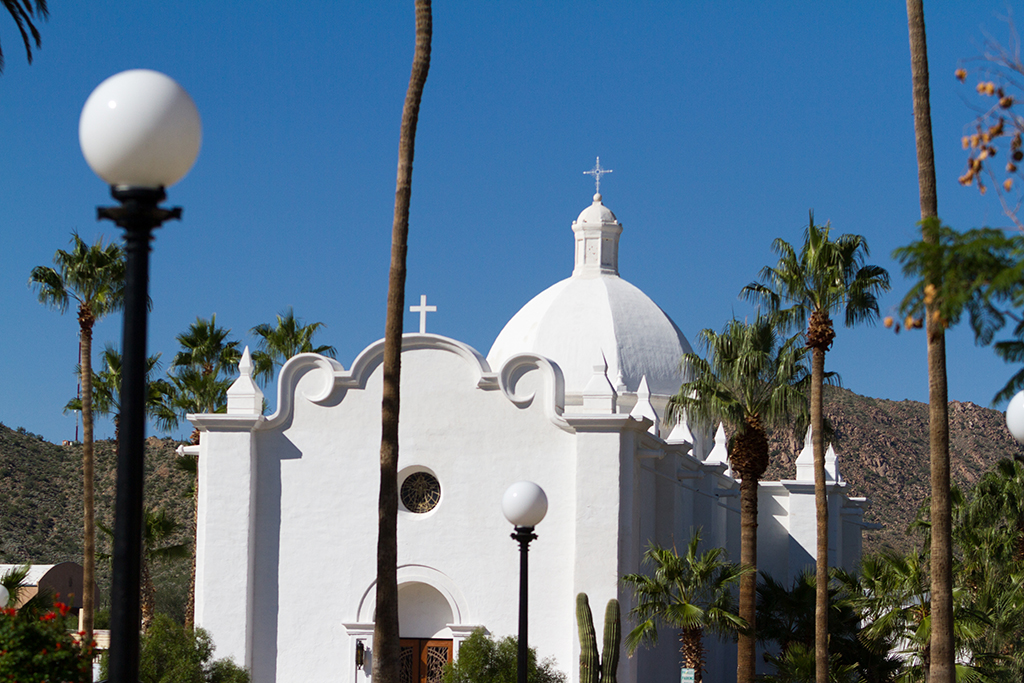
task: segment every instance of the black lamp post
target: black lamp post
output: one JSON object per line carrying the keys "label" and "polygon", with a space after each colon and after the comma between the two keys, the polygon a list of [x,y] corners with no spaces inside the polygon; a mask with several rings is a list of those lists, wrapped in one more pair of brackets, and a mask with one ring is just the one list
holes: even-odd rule
{"label": "black lamp post", "polygon": [[125,229],[126,272],[122,348],[121,410],[117,470],[111,606],[110,682],[135,683],[139,676],[140,596],[142,546],[144,457],[149,250],[151,231],[170,219],[180,219],[181,208],[164,209],[157,206],[166,197],[164,188],[177,182],[190,170],[198,153],[202,134],[199,117],[192,99],[176,82],[159,72],[138,69],[122,72],[105,80],[91,94],[82,111],[79,133],[83,154],[93,171],[111,186],[111,193],[121,206],[97,209],[97,219],[108,219]]}
{"label": "black lamp post", "polygon": [[542,488],[533,482],[523,481],[511,485],[503,495],[502,508],[504,515],[516,527],[510,537],[520,544],[519,632],[518,637],[517,683],[527,683],[528,635],[528,561],[529,543],[537,538],[533,528],[545,517],[547,509],[547,498]]}

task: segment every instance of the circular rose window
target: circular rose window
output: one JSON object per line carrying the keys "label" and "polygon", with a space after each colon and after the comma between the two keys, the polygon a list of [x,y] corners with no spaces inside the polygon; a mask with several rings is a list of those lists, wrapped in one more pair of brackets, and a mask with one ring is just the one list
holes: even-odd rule
{"label": "circular rose window", "polygon": [[406,477],[401,486],[400,495],[403,505],[412,513],[426,513],[433,509],[439,502],[441,489],[438,480],[428,472],[421,471],[413,473]]}

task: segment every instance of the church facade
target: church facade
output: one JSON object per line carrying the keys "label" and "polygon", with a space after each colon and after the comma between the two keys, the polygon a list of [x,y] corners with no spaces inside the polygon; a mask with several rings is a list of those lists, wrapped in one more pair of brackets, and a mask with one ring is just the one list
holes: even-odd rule
{"label": "church facade", "polygon": [[[515,481],[533,480],[546,491],[550,507],[530,548],[530,645],[577,681],[579,653],[575,614],[575,594],[587,592],[598,623],[609,598],[621,600],[625,633],[632,599],[618,578],[636,570],[649,543],[684,546],[693,527],[702,527],[705,544],[725,547],[734,561],[739,557],[738,483],[730,471],[724,429],[714,432],[668,418],[667,402],[687,376],[679,361],[691,346],[673,322],[650,298],[618,275],[618,242],[623,227],[597,194],[572,225],[575,249],[573,274],[535,297],[506,325],[486,357],[464,343],[431,333],[407,334],[403,339],[398,529],[400,625],[409,681],[431,681],[475,628],[500,637],[517,633],[519,551],[500,506],[503,491]],[[212,633],[219,657],[230,656],[250,669],[254,683],[281,681],[369,681],[372,668],[377,492],[379,457],[383,341],[368,346],[347,368],[333,359],[305,353],[290,359],[279,373],[277,412],[266,417],[246,350],[224,414],[189,416],[200,432],[196,623]],[[760,486],[759,566],[786,583],[814,564],[815,524],[810,448],[798,458],[796,480],[764,483]],[[859,560],[864,500],[849,497],[830,450],[830,551],[834,565],[853,568]],[[666,631],[658,648],[620,659],[619,681],[675,680],[679,668],[675,633]],[[735,647],[720,645],[708,657],[709,680],[735,671]]]}

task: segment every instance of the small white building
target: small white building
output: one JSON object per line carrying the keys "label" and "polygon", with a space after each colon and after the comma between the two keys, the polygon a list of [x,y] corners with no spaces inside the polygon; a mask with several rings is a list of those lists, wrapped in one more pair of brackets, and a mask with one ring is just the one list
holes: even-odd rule
{"label": "small white building", "polygon": [[[632,600],[618,578],[639,568],[648,543],[684,545],[695,525],[703,528],[706,544],[726,547],[732,560],[739,560],[738,482],[731,476],[724,434],[666,420],[666,405],[685,377],[679,360],[691,347],[676,325],[651,299],[618,275],[619,222],[597,194],[573,224],[576,263],[571,276],[539,294],[510,320],[486,356],[459,341],[432,334],[406,334],[403,345],[400,438],[399,586],[401,628],[410,681],[428,681],[476,627],[498,636],[516,634],[518,611],[518,548],[499,506],[503,492],[513,481],[533,480],[546,490],[550,507],[530,551],[530,644],[577,680],[579,654],[574,595],[587,592],[599,627],[606,602],[616,596],[627,613]],[[311,353],[294,357],[279,372],[277,413],[266,417],[247,351],[224,414],[189,416],[200,431],[196,622],[212,633],[219,657],[230,656],[251,669],[253,683],[339,681],[358,683],[371,678],[383,342],[369,345],[349,366]],[[815,542],[813,481],[806,448],[795,480],[761,484],[758,553],[761,567],[787,582],[813,565]],[[830,538],[834,563],[851,569],[859,559],[864,500],[847,498],[831,451]],[[620,682],[674,680],[679,667],[675,633],[666,633],[659,648],[620,659]],[[710,681],[722,672],[735,676],[735,647],[721,645],[709,656]],[[356,666],[357,643],[370,654]]]}

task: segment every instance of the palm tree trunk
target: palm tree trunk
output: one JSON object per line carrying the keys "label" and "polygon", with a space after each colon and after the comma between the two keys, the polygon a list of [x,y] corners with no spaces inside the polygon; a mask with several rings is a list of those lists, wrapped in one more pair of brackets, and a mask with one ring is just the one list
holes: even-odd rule
{"label": "palm tree trunk", "polygon": [[95,320],[89,307],[79,307],[80,337],[80,357],[79,361],[82,394],[81,398],[83,431],[83,503],[84,525],[82,618],[83,642],[90,643],[93,639],[95,600],[95,522],[94,499],[94,464],[91,355],[92,329]]}
{"label": "palm tree trunk", "polygon": [[694,683],[702,683],[702,675],[705,663],[704,650],[702,642],[702,628],[689,628],[683,630],[680,636],[682,644],[681,651],[683,655],[684,667],[694,669]]}
{"label": "palm tree trunk", "polygon": [[150,569],[150,563],[144,554],[142,562],[141,591],[141,628],[143,633],[147,633],[153,620],[155,613],[155,588],[152,579]]}
{"label": "palm tree trunk", "polygon": [[738,637],[737,683],[753,683],[755,675],[755,653],[756,633],[755,629],[756,603],[756,590],[758,490],[757,478],[744,476],[740,483],[740,506],[741,536],[740,563],[751,567],[755,570],[745,574],[740,579],[738,612],[740,617],[746,620],[749,630]]}
{"label": "palm tree trunk", "polygon": [[816,554],[815,646],[815,683],[828,683],[828,580],[828,535],[828,505],[826,487],[824,461],[823,408],[823,390],[825,350],[816,346],[812,351],[812,367],[810,413],[812,429],[812,445],[814,470],[817,543]]}
{"label": "palm tree trunk", "polygon": [[378,507],[378,527],[376,607],[374,635],[373,680],[377,683],[400,683],[400,654],[397,573],[397,469],[399,442],[400,359],[404,311],[408,225],[415,138],[420,103],[429,68],[432,27],[431,0],[415,0],[416,40],[411,76],[402,116],[396,189],[383,364],[382,431],[380,458],[380,485]]}
{"label": "palm tree trunk", "polygon": [[[933,317],[933,303],[926,306],[926,329],[928,356],[931,487],[931,641],[928,670],[930,683],[955,683],[955,657],[953,637],[950,484],[948,420],[944,325]],[[923,239],[933,244],[936,240],[937,219],[937,200],[930,111],[926,36],[922,0],[907,0],[908,23],[913,85],[913,101]],[[931,267],[926,274],[926,283],[938,286],[941,282],[942,273]]]}

